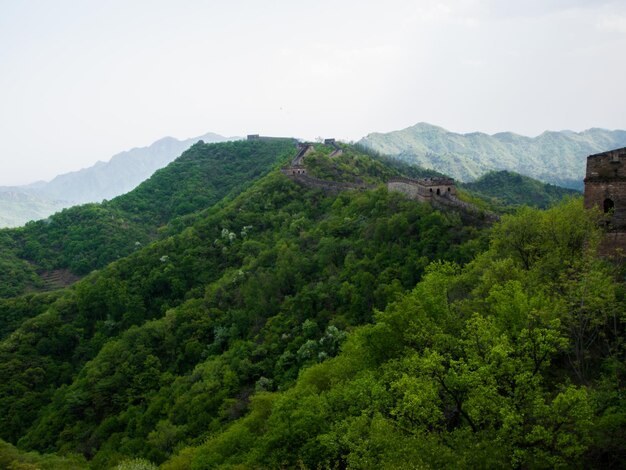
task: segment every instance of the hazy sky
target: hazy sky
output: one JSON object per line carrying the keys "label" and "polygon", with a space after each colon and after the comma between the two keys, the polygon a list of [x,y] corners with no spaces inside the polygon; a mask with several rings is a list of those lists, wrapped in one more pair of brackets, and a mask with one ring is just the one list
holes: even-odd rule
{"label": "hazy sky", "polygon": [[226,135],[254,133],[312,138],[323,136],[355,140],[370,132],[402,129],[423,120],[459,132],[481,131],[491,133],[507,130],[534,136],[547,129],[626,128],[626,1],[526,0],[367,1],[363,0],[220,1],[0,0],[0,185],[26,183],[85,167],[131,147],[147,145],[166,134],[182,139],[210,131]]}

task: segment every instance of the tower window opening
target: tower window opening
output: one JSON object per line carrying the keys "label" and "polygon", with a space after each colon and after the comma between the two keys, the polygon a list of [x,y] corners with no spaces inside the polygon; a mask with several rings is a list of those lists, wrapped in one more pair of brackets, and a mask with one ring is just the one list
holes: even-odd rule
{"label": "tower window opening", "polygon": [[614,209],[614,201],[609,198],[608,198],[604,200],[603,205],[603,209],[604,213],[607,213],[613,209]]}
{"label": "tower window opening", "polygon": [[436,193],[438,195],[440,195],[440,190],[438,187]]}

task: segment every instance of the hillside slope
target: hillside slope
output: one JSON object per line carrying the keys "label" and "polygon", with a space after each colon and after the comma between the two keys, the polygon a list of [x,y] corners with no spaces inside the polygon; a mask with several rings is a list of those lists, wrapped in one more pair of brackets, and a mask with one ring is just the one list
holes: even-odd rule
{"label": "hillside slope", "polygon": [[[456,214],[444,214],[384,189],[333,193],[302,187],[275,170],[237,197],[192,216],[183,232],[150,244],[94,273],[52,299],[36,303],[42,312],[22,324],[0,343],[0,408],[7,411],[0,416],[0,437],[22,448],[80,453],[91,459],[93,468],[106,468],[124,458],[140,455],[159,462],[167,459],[178,445],[199,442],[247,412],[253,391],[287,389],[303,368],[336,355],[350,327],[371,321],[375,309],[381,309],[419,280],[431,258],[467,262],[480,245],[475,227],[463,226]],[[364,156],[346,151],[333,165],[317,168],[321,172],[346,167],[355,168],[353,174],[343,176],[381,184],[394,171]]]}
{"label": "hillside slope", "polygon": [[624,289],[613,268],[594,258],[592,246],[598,230],[595,221],[583,210],[580,198],[546,211],[524,209],[514,216],[506,216],[491,232],[490,248],[463,267],[450,263],[433,262],[412,292],[398,295],[384,310],[376,313],[374,323],[352,329],[337,356],[305,369],[291,387],[274,390],[258,387],[250,400],[249,412],[201,442],[181,449],[160,467],[164,470],[188,468],[382,468],[622,468],[626,448],[622,437],[626,431],[624,387],[625,356],[621,339],[626,327]]}
{"label": "hillside slope", "polygon": [[46,288],[41,277],[51,271],[66,270],[78,275],[83,275],[114,260],[130,254],[157,237],[159,228],[171,220],[213,205],[228,195],[243,190],[248,184],[291,156],[295,147],[293,140],[272,140],[255,142],[240,141],[215,144],[196,143],[180,157],[129,193],[101,204],[88,204],[65,209],[47,219],[30,223],[21,228],[0,230],[0,297],[13,296],[30,289]]}
{"label": "hillside slope", "polygon": [[[346,147],[339,158],[330,160],[327,149],[317,145],[306,164],[314,177],[370,184],[373,189],[337,191],[311,189],[274,170],[239,195],[185,218],[182,229],[96,271],[67,290],[6,300],[16,305],[10,311],[37,312],[31,318],[5,326],[10,335],[0,340],[0,460],[9,455],[16,463],[50,461],[50,468],[87,466],[69,453],[82,453],[91,469],[106,469],[129,459],[146,458],[168,470],[192,468],[552,468],[556,467],[617,468],[625,454],[624,435],[624,292],[613,267],[593,257],[599,228],[578,197],[547,211],[524,208],[492,227],[487,245],[484,231],[463,223],[457,213],[440,211],[386,190],[384,181],[397,170]],[[60,453],[43,456],[25,450]]]}
{"label": "hillside slope", "polygon": [[[192,145],[200,140],[209,143],[223,142],[229,139],[214,133],[208,133],[202,136],[181,140],[170,137],[163,138],[146,147],[136,148],[114,155],[108,162],[99,162],[88,168],[60,175],[48,182],[39,182],[28,185],[15,187],[0,187],[0,207],[0,227],[14,227],[22,225],[29,221],[42,219],[63,208],[91,202],[100,202],[128,192],[152,175],[156,170],[165,166],[179,156]],[[8,195],[13,195],[11,200]]]}
{"label": "hillside slope", "polygon": [[581,190],[587,156],[610,149],[626,146],[626,131],[618,130],[591,129],[578,133],[569,131],[555,132],[546,132],[534,138],[527,137],[508,132],[491,135],[477,132],[465,134],[459,134],[425,123],[420,123],[408,128],[388,133],[372,133],[362,139],[359,143],[376,151],[425,168],[430,168],[449,175],[461,181],[469,182],[492,170],[509,170],[560,186]]}
{"label": "hillside slope", "polygon": [[535,179],[512,172],[504,170],[488,172],[476,181],[462,184],[461,187],[486,198],[501,206],[514,206],[525,205],[541,208],[547,208],[562,201],[566,197],[580,195],[578,191],[544,183]]}

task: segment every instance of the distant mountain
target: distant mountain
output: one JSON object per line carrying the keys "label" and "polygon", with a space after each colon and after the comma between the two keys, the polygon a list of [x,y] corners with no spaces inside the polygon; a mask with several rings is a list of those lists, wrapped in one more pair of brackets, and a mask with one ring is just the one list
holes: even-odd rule
{"label": "distant mountain", "polygon": [[[13,227],[22,225],[28,220],[39,219],[44,218],[64,207],[64,202],[44,199],[29,193],[20,191],[19,189],[5,188],[0,190],[0,227]],[[28,214],[27,220],[24,219],[26,214]]]}
{"label": "distant mountain", "polygon": [[465,134],[458,134],[423,122],[405,129],[388,133],[371,133],[358,143],[377,152],[397,158],[412,164],[442,172],[462,181],[471,181],[492,170],[509,170],[560,186],[582,190],[586,156],[606,150],[626,146],[626,130],[612,131],[594,128],[579,133],[570,131],[552,132],[547,131],[533,138],[507,132],[490,135],[477,132]]}
{"label": "distant mountain", "polygon": [[49,182],[39,182],[28,185],[15,187],[0,187],[0,227],[10,227],[19,226],[29,221],[44,218],[63,208],[90,202],[99,202],[105,199],[110,199],[130,191],[153,174],[157,170],[167,165],[195,143],[202,139],[206,144],[233,140],[214,133],[208,133],[201,136],[183,140],[167,137],[161,139],[146,147],[136,148],[116,154],[107,162],[99,162],[88,168],[60,175]]}

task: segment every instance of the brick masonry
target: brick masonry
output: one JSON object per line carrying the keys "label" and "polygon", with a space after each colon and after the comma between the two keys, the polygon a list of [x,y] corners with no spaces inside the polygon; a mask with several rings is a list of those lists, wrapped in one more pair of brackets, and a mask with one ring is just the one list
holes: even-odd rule
{"label": "brick masonry", "polygon": [[588,156],[587,161],[584,196],[584,204],[587,209],[597,208],[606,214],[606,226],[607,232],[600,246],[600,255],[612,255],[623,249],[622,254],[626,251],[626,147]]}

